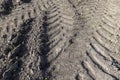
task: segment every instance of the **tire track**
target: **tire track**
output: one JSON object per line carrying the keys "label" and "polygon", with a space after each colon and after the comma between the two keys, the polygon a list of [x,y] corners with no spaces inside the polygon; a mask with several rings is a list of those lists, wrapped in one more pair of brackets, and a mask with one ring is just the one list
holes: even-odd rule
{"label": "tire track", "polygon": [[24,62],[22,66],[22,72],[21,70],[19,80],[27,80],[25,79],[32,80],[30,79],[34,80],[38,79],[42,79],[40,67],[40,61],[41,63],[40,56],[42,56],[38,54],[40,53],[39,47],[41,44],[39,40],[39,35],[41,31],[40,26],[42,26],[42,19],[40,14],[39,17],[35,19],[34,25],[33,25],[31,30],[28,35],[29,35],[29,39],[27,40],[27,44],[26,45],[28,48],[28,52],[27,53],[22,59]]}
{"label": "tire track", "polygon": [[6,56],[6,62],[7,62],[6,66],[3,67],[4,74],[3,72],[2,75],[3,73],[3,77],[0,79],[5,80],[11,79],[14,80],[18,78],[16,77],[20,75],[17,74],[19,73],[23,62],[22,63],[21,57],[23,57],[27,51],[26,43],[28,42],[26,42],[28,37],[27,34],[30,30],[31,28],[32,22],[33,24],[33,19],[30,19],[26,21],[21,25],[19,30],[18,33],[17,33],[15,38],[13,39],[12,40],[7,47],[4,52],[4,54],[6,54],[5,58]]}
{"label": "tire track", "polygon": [[[50,19],[51,14],[55,15],[57,14],[52,14],[57,12],[54,12],[50,13],[50,12],[49,9],[52,10],[53,9],[57,7],[53,4],[54,5],[50,7],[43,12],[41,16],[40,14],[41,17],[38,17],[36,20],[36,25],[34,25],[34,29],[32,29],[31,34],[30,32],[31,36],[29,40],[28,39],[29,44],[28,42],[29,51],[29,55],[25,57],[25,60],[23,68],[27,70],[24,70],[21,74],[21,75],[20,79],[22,80],[27,79],[31,79],[29,80],[34,79],[32,80],[37,79],[49,79],[51,75],[49,71],[48,73],[48,70],[47,70],[50,64],[48,60],[48,56],[47,55],[49,52],[49,45],[50,45],[49,41],[49,37],[48,32],[49,32],[48,28],[49,30],[49,25],[52,23],[54,23],[54,20],[52,22],[52,18],[53,20],[54,18],[55,17],[51,18]],[[46,4],[44,4],[48,6],[50,5]],[[29,46],[32,45],[31,47]],[[50,4],[52,5],[52,3]],[[55,19],[56,17],[57,18],[56,16]]]}
{"label": "tire track", "polygon": [[[57,4],[55,5],[59,7],[55,9],[55,11],[54,11],[56,15],[52,17],[50,14],[48,18],[52,18],[49,20],[48,19],[49,28],[50,32],[49,30],[48,34],[50,37],[50,43],[52,43],[50,46],[51,50],[49,54],[51,56],[55,55],[53,54],[54,52],[55,51],[57,55],[55,59],[54,59],[50,61],[54,61],[56,58],[57,60],[57,58],[62,52],[60,51],[64,51],[65,47],[69,46],[68,45],[66,41],[66,38],[71,38],[69,37],[73,35],[70,34],[66,35],[66,31],[67,31],[71,30],[73,26],[73,22],[72,17],[69,17],[72,15],[68,15],[66,10],[66,13],[65,11],[63,12],[62,8],[60,8],[61,5]],[[67,26],[69,26],[68,30],[67,28],[66,25]],[[58,51],[56,50],[57,48],[58,46]],[[56,11],[57,10],[58,8],[58,11]],[[53,12],[52,10],[51,12]]]}
{"label": "tire track", "polygon": [[60,26],[60,22],[59,18],[60,19],[58,10],[57,6],[53,4],[54,5],[50,7],[44,12],[43,17],[43,23],[41,28],[40,43],[41,41],[40,49],[41,61],[40,65],[41,63],[40,69],[41,67],[42,75],[43,79],[50,79],[51,75],[51,74],[48,70],[48,69],[50,65],[50,61],[48,61],[48,57],[51,53],[51,51],[53,55],[54,53],[54,47],[57,48],[55,47],[59,44],[60,40],[58,40],[54,37],[59,36],[60,32],[61,31],[58,31],[60,27],[59,24]]}
{"label": "tire track", "polygon": [[[114,62],[111,56],[118,57],[113,55],[115,53],[119,54],[119,36],[118,23],[116,23],[115,17],[115,15],[113,20],[113,10],[109,9],[111,8],[110,6],[114,6],[115,9],[117,9],[115,4],[111,4],[111,2],[108,3],[110,4],[109,8],[108,6],[106,7],[103,1],[102,3],[104,7],[105,8],[101,8],[101,10],[99,10],[99,4],[101,4],[100,0],[99,2],[95,1],[97,3],[97,7],[99,11],[102,11],[98,13],[97,12],[97,8],[94,12],[95,5],[94,7],[92,2],[92,7],[88,7],[88,6],[82,4],[89,4],[85,2],[87,1],[82,1],[74,0],[76,1],[69,0],[69,1],[75,9],[78,13],[79,12],[84,15],[83,17],[81,16],[80,18],[84,18],[86,23],[85,22],[84,27],[86,24],[90,25],[92,24],[89,23],[93,23],[92,26],[90,27],[96,28],[92,35],[93,35],[91,41],[92,41],[89,45],[86,56],[87,61],[83,61],[82,66],[83,64],[83,69],[85,69],[87,73],[88,76],[91,77],[92,80],[103,80],[98,76],[104,74],[103,76],[105,80],[111,80],[116,79],[114,80],[119,80],[119,67],[116,67],[111,64]],[[98,14],[102,17],[98,18],[98,23],[96,18],[96,22],[92,22],[95,21],[94,18],[96,15],[97,14]],[[92,17],[90,21],[86,21],[87,20],[89,20],[89,17]],[[96,23],[95,26],[97,23],[97,27],[94,27],[94,23]],[[85,16],[88,14],[90,13],[92,15]],[[90,0],[89,6],[91,5],[91,1]],[[81,5],[84,8],[82,9],[81,10]],[[89,9],[89,13],[86,9],[89,8],[88,11]],[[114,61],[117,61],[117,63],[119,58],[118,59]],[[83,12],[86,11],[86,12],[85,13]],[[103,13],[103,14],[100,13],[104,12]],[[116,64],[119,65],[119,63]],[[117,25],[117,29],[116,27]],[[107,76],[104,76],[105,75]]]}
{"label": "tire track", "polygon": [[[111,80],[116,79],[114,80],[119,80],[119,67],[116,67],[111,64],[115,62],[114,61],[111,56],[115,55],[119,54],[119,44],[118,44],[119,42],[118,29],[116,28],[117,24],[115,20],[114,21],[115,17],[115,15],[113,20],[113,17],[111,17],[113,15],[109,9],[110,7],[109,8],[104,6],[103,11],[104,12],[101,16],[101,18],[99,22],[95,28],[96,28],[91,39],[91,42],[88,47],[89,48],[86,53],[86,59],[88,60],[83,63],[87,68],[85,68],[85,70],[91,73],[92,75],[93,73],[92,77],[94,77],[94,80],[103,80],[99,77],[100,73],[101,75],[104,74],[103,76],[105,80]],[[100,72],[97,75],[96,71]],[[117,61],[118,60],[119,62],[119,59],[115,60]],[[115,59],[116,56],[114,56]],[[119,63],[116,64],[119,65]],[[111,16],[109,16],[110,14]],[[111,5],[111,2],[110,3]],[[107,11],[108,10],[110,11]]]}
{"label": "tire track", "polygon": [[[109,80],[119,80],[120,71],[120,61],[119,56],[120,58],[119,52],[120,44],[119,46],[120,41],[119,12],[120,7],[118,2],[110,0],[109,2],[100,0],[100,1],[93,0],[87,1],[89,0],[21,0],[17,2],[12,2],[15,0],[2,0],[3,3],[0,3],[3,8],[4,9],[0,9],[0,49],[1,54],[0,55],[0,79],[3,80],[43,80],[47,79],[52,80],[104,80],[102,79]],[[100,75],[103,77],[101,79]]]}
{"label": "tire track", "polygon": [[[58,31],[60,27],[59,12],[57,7],[54,3],[53,6],[51,1],[51,6],[42,13],[42,17],[38,17],[36,21],[37,25],[33,26],[35,27],[31,32],[31,36],[29,40],[28,41],[28,46],[31,45],[33,46],[29,47],[29,55],[25,57],[25,61],[26,60],[23,64],[28,66],[23,66],[24,69],[27,69],[25,70],[21,73],[21,75],[20,79],[47,79],[45,78],[50,79],[51,75],[51,72],[48,71],[49,65],[50,67],[50,61],[51,63],[50,59],[48,62],[48,58],[52,51],[52,54],[54,54],[54,52],[52,48],[54,48],[55,45],[55,50],[58,43],[59,45],[59,40],[57,41],[56,39],[59,37],[55,38],[59,33],[60,35],[60,30],[58,34],[57,30]],[[25,76],[30,76],[27,78],[25,78]],[[31,60],[29,62],[29,59],[33,59]],[[48,4],[44,4],[47,5],[48,7]],[[35,59],[36,58],[38,59]],[[34,63],[35,62],[37,63]]]}
{"label": "tire track", "polygon": [[[70,66],[72,64],[70,64],[66,62],[70,62],[68,61],[69,59],[68,55],[70,55],[69,53],[65,52],[73,42],[72,37],[73,39],[74,34],[71,33],[75,31],[71,31],[74,29],[74,11],[71,10],[70,7],[69,3],[67,1],[63,1],[65,3],[62,3],[62,1],[59,1],[55,0],[57,1],[55,3],[58,8],[58,11],[59,10],[57,14],[56,14],[52,12],[57,10],[57,9],[50,10],[50,13],[53,13],[48,15],[48,21],[47,21],[49,25],[48,28],[49,31],[48,32],[50,45],[49,49],[50,47],[50,52],[48,54],[48,61],[50,61],[50,66],[48,68],[48,73],[49,71],[52,75],[50,79],[55,80],[60,78],[58,77],[62,77],[59,79],[63,80],[67,80],[68,79],[73,80],[77,77],[75,76],[73,76],[72,71],[75,71],[73,70],[69,73],[66,72],[69,70],[64,67],[63,69],[62,66],[63,68],[62,64],[67,66],[67,64]],[[67,75],[71,75],[71,77],[67,77]],[[68,58],[67,60],[64,56],[68,57]],[[57,69],[58,67],[56,66],[60,66],[59,69]],[[65,73],[62,72],[65,71]],[[54,15],[53,17],[51,16]],[[58,17],[57,15],[58,13]],[[70,13],[72,14],[69,14]]]}
{"label": "tire track", "polygon": [[43,23],[41,29],[41,33],[40,37],[41,41],[40,40],[41,44],[40,49],[41,53],[40,51],[41,55],[40,53],[41,57],[41,60],[40,67],[42,71],[42,75],[43,79],[49,78],[49,77],[47,70],[48,66],[49,68],[49,63],[47,57],[47,55],[50,50],[48,43],[49,42],[48,33],[47,34],[48,30],[47,17],[47,13],[45,10],[43,17]]}
{"label": "tire track", "polygon": [[[19,67],[19,69],[21,69],[19,72],[21,75],[18,77],[16,78],[18,79],[22,79],[20,80],[26,79],[28,78],[29,80],[29,77],[26,76],[30,76],[30,80],[31,79],[43,79],[42,76],[44,77],[44,75],[40,76],[37,75],[41,75],[41,71],[38,69],[41,66],[40,65],[37,66],[39,66],[39,67],[35,67],[35,65],[38,65],[36,64],[33,63],[37,62],[40,63],[39,59],[40,61],[40,57],[39,56],[40,56],[42,55],[38,55],[38,53],[34,52],[34,49],[30,48],[32,49],[30,53],[31,53],[31,55],[28,55],[28,53],[29,51],[26,50],[26,53],[24,50],[24,56],[21,55],[22,60],[21,58],[20,62],[21,61],[22,64]],[[12,15],[14,17],[14,15],[16,15],[17,13],[18,16],[15,16],[15,20],[14,18],[13,20],[14,23],[14,20],[16,25],[14,26],[18,29],[19,27],[18,26],[22,24],[25,24],[23,23],[27,21],[26,20],[36,16],[40,18],[41,11],[39,11],[41,6],[38,8],[36,7],[40,5],[35,5],[36,3],[35,1],[32,6],[28,6],[30,5],[26,6],[20,7],[14,10],[13,13],[7,16],[6,18],[9,18],[10,21],[12,17],[10,16]],[[30,41],[26,39],[22,40],[21,41],[22,36],[24,39],[24,36],[22,35],[17,34],[19,35],[15,34],[18,33],[17,31],[14,35],[14,33],[12,33],[12,37],[10,34],[11,37],[10,40],[11,43],[11,40],[15,43],[10,44],[10,49],[12,46],[13,49],[14,46],[13,45],[17,46],[17,48],[15,48],[15,51],[12,51],[15,53],[7,55],[14,60],[14,56],[17,56],[20,51],[21,53],[21,49],[22,50],[26,47],[26,49],[28,48],[30,49],[29,45],[30,46],[27,42],[26,44],[22,41],[25,41],[30,42]],[[11,78],[15,76],[10,75],[9,77],[10,72],[12,75],[12,73],[14,74],[16,73],[15,72],[11,70],[16,70],[16,68],[13,68],[9,70],[8,71],[6,70],[7,71],[3,73],[5,74],[1,73],[2,74],[5,76],[9,76],[8,77],[4,78],[6,77],[2,78],[5,79],[9,78],[13,79],[15,78]],[[39,29],[35,31],[36,30],[32,29],[34,33],[35,34],[31,33],[32,37],[37,37],[35,32],[39,30]],[[32,10],[31,11],[27,10],[28,7],[32,7]],[[25,32],[26,28],[24,31],[24,26],[22,30],[21,29],[22,33]],[[35,72],[38,74],[34,75],[32,74],[32,75],[30,74],[34,72]],[[26,67],[25,65],[29,66],[30,65],[32,64],[34,64],[31,66],[33,67]],[[29,61],[31,62],[27,61],[26,60],[28,60],[31,58],[34,60]],[[36,25],[38,26],[34,26],[38,28],[39,26],[40,28],[40,25]],[[12,68],[15,65],[13,64],[11,63]],[[10,50],[11,51],[12,50],[9,49],[7,52],[8,54]],[[27,59],[24,59],[27,54],[28,56],[28,57],[25,58]],[[25,12],[24,14],[25,10],[26,8],[27,15]],[[18,63],[17,62],[16,60],[16,65],[15,63],[16,67]],[[22,12],[22,14],[19,14],[19,12]],[[32,70],[32,68],[35,68],[36,68],[36,69],[33,69],[33,71]],[[13,40],[11,39],[15,38],[15,40]],[[42,63],[41,65],[42,65],[45,64],[41,62]],[[21,71],[23,70],[22,69],[27,69],[25,70]],[[8,24],[9,26],[7,27],[10,27],[10,25]],[[34,59],[37,58],[39,60]],[[22,62],[23,61],[25,60],[25,61],[26,62]],[[17,74],[18,73],[17,70],[16,72]],[[27,75],[23,75],[25,74],[27,73]],[[31,73],[30,72],[29,74],[29,70],[31,72]],[[27,23],[28,25],[30,24],[28,23]],[[38,46],[36,45],[35,45],[36,47]],[[45,58],[41,57],[43,59]],[[29,64],[26,63],[29,62]],[[37,69],[37,72],[35,70]],[[24,12],[21,11],[23,10]],[[22,45],[17,45],[20,44]],[[37,56],[38,56],[39,57],[35,57]],[[17,76],[19,75],[16,74]],[[8,28],[7,30],[9,30]],[[40,30],[39,32],[41,32]],[[25,44],[26,46],[24,46]],[[38,52],[40,52],[39,50]],[[41,52],[43,52],[42,50]],[[18,13],[17,12],[18,10]],[[20,19],[22,20],[19,20]],[[39,22],[39,19],[38,20]],[[36,22],[37,24],[37,21]],[[16,39],[17,38],[19,39]]]}

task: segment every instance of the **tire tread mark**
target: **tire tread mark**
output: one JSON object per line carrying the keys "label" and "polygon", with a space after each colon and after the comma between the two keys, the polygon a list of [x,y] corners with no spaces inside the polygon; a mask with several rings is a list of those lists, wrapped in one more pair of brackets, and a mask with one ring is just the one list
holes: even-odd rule
{"label": "tire tread mark", "polygon": [[[92,48],[90,53],[91,59],[92,57],[94,61],[100,65],[101,65],[101,66],[104,70],[112,75],[117,76],[118,76],[118,72],[116,72],[116,70],[111,66],[110,66],[112,62],[112,60],[110,61],[111,60],[107,61],[109,60],[104,60],[96,51],[96,49],[92,46],[94,45],[90,44],[91,48]],[[109,69],[110,69],[110,70],[109,71]]]}
{"label": "tire tread mark", "polygon": [[96,80],[91,74],[88,68],[86,67],[84,62],[81,63],[81,64],[83,68],[87,71],[88,76],[93,80]]}
{"label": "tire tread mark", "polygon": [[[50,8],[52,7],[46,7],[46,10],[43,15],[43,24],[41,28],[42,32],[41,30],[40,40],[41,38],[41,44],[43,45],[40,45],[40,49],[41,53],[40,52],[41,56],[41,67],[43,79],[50,78],[51,74],[49,73],[52,73],[47,70],[48,69],[50,65],[50,61],[48,61],[48,56],[49,58],[48,54],[51,52],[54,52],[52,48],[57,46],[58,45],[60,41],[58,40],[54,41],[56,36],[60,36],[59,35],[60,32],[57,30],[59,30],[59,26],[55,25],[58,24],[59,24],[58,21],[59,15],[55,12],[57,12],[57,10],[50,12],[49,9],[51,10],[57,7]],[[51,14],[55,14],[55,17],[51,17],[50,18]],[[51,27],[56,27],[54,28]],[[54,29],[54,34],[53,32]],[[46,5],[48,5],[47,3]],[[58,33],[56,33],[57,31]],[[51,37],[52,35],[52,39]]]}
{"label": "tire tread mark", "polygon": [[111,76],[112,77],[116,80],[120,80],[118,78],[110,73],[106,72],[102,67],[102,66],[95,62],[91,56],[88,54],[90,54],[87,50],[86,54],[92,61],[100,70],[106,74]]}
{"label": "tire tread mark", "polygon": [[[13,48],[9,50],[6,54],[8,58],[7,62],[8,61],[10,60],[10,62],[8,62],[8,63],[4,68],[5,72],[3,72],[3,77],[1,79],[5,80],[8,79],[13,79],[13,80],[17,77],[16,76],[18,76],[18,74],[22,65],[22,60],[20,58],[24,56],[27,50],[26,43],[27,39],[27,34],[30,30],[34,19],[29,19],[26,21],[21,25],[20,24],[20,28],[15,38],[13,39],[12,40],[10,44],[9,43],[8,48],[7,48],[4,50],[9,49],[9,45],[10,46],[13,46]],[[23,44],[24,42],[25,44]],[[11,60],[12,58],[12,62]],[[15,76],[13,75],[17,75]],[[8,66],[9,65],[11,66]]]}

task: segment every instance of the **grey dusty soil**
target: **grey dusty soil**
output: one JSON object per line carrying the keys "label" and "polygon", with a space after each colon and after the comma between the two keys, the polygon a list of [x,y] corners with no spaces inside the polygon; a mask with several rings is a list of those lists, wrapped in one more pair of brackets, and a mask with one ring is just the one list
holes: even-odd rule
{"label": "grey dusty soil", "polygon": [[120,0],[0,0],[0,80],[120,80]]}

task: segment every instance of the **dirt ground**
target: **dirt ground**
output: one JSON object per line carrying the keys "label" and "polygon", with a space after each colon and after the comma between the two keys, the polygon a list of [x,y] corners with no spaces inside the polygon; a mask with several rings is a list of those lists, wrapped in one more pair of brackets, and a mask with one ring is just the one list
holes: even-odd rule
{"label": "dirt ground", "polygon": [[0,0],[0,80],[120,80],[120,0]]}

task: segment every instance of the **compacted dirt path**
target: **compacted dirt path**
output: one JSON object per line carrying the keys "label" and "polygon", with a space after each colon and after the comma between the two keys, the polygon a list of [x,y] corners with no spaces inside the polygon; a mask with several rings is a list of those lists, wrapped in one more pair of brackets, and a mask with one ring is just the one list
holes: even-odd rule
{"label": "compacted dirt path", "polygon": [[120,0],[1,0],[0,3],[0,80],[120,80]]}

